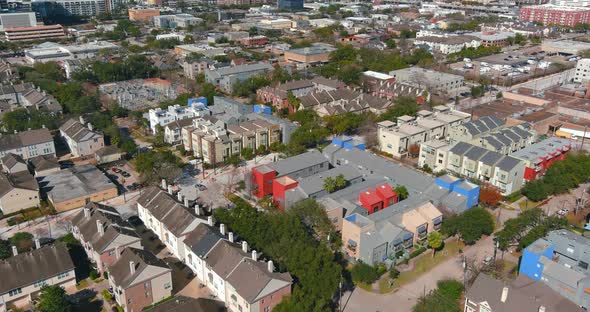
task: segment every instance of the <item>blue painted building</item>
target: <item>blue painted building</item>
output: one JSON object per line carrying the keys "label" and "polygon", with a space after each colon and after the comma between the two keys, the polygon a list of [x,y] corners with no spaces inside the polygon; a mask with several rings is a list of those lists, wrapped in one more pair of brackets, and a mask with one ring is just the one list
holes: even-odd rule
{"label": "blue painted building", "polygon": [[540,238],[524,249],[520,266],[519,273],[527,276],[534,280],[542,282],[560,294],[587,310],[590,309],[590,239],[569,231],[563,230],[557,230],[549,233],[546,238]]}

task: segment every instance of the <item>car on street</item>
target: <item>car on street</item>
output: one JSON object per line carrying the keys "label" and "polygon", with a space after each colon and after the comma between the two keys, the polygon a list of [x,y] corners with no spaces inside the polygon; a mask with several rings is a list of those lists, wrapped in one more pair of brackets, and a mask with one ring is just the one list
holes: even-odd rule
{"label": "car on street", "polygon": [[200,191],[204,191],[208,189],[207,188],[205,185],[198,183],[194,185],[196,186],[195,187]]}

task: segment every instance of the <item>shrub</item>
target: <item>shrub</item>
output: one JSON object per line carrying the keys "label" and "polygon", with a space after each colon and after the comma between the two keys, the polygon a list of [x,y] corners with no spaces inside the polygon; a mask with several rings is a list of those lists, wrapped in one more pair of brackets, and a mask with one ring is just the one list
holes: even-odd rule
{"label": "shrub", "polygon": [[412,252],[409,257],[410,259],[413,258],[414,258],[423,253],[427,250],[426,247],[421,247],[417,249]]}
{"label": "shrub", "polygon": [[108,273],[109,272],[105,271],[103,273],[103,278],[106,280],[108,280]]}
{"label": "shrub", "polygon": [[391,279],[395,279],[395,278],[399,277],[400,273],[399,271],[392,267],[389,272],[389,276]]}
{"label": "shrub", "polygon": [[358,283],[359,282],[367,284],[371,284],[379,278],[378,269],[374,267],[360,261],[356,264],[355,264],[351,271],[353,281]]}
{"label": "shrub", "polygon": [[101,293],[104,299],[108,301],[112,301],[113,300],[113,296],[109,291],[105,289]]}
{"label": "shrub", "polygon": [[99,278],[100,277],[99,273],[95,270],[93,270],[89,273],[89,277],[93,280],[95,280]]}

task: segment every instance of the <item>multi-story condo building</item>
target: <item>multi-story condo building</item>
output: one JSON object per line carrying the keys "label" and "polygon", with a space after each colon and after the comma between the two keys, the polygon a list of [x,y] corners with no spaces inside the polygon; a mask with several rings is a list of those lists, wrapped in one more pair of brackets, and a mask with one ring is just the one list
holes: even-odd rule
{"label": "multi-story condo building", "polygon": [[63,124],[60,128],[60,134],[64,139],[68,146],[71,154],[75,157],[82,157],[92,155],[97,151],[104,147],[104,135],[94,131],[92,125],[88,122],[88,127],[84,126],[84,123],[74,119],[70,119]]}
{"label": "multi-story condo building", "polygon": [[[11,174],[5,173],[0,173],[0,211],[5,215],[13,214],[28,208],[38,207],[40,203],[39,186],[36,179],[25,168],[25,171]],[[6,160],[4,157],[3,162]]]}
{"label": "multi-story condo building", "polygon": [[393,77],[398,82],[402,82],[414,86],[425,89],[432,93],[442,93],[455,96],[458,91],[464,84],[464,80],[463,76],[452,74],[416,67],[411,67],[404,69],[396,70],[389,72],[389,75]]}
{"label": "multi-story condo building", "polygon": [[81,16],[96,16],[107,11],[107,5],[105,0],[41,0],[39,1],[33,1],[32,6],[33,10],[42,17],[46,17],[54,15],[64,15],[68,16],[72,15]]}
{"label": "multi-story condo building", "polygon": [[481,40],[473,36],[464,35],[460,36],[427,36],[416,38],[414,41],[414,45],[419,46],[428,46],[432,52],[438,52],[445,55],[459,52],[465,48],[476,48],[480,46]]}
{"label": "multi-story condo building", "polygon": [[590,7],[559,6],[548,4],[545,5],[525,6],[520,8],[519,19],[524,22],[537,22],[547,26],[553,25],[574,27],[579,24],[590,24]]}
{"label": "multi-story condo building", "polygon": [[168,248],[173,255],[180,259],[184,259],[185,255],[185,250],[182,243],[188,234],[196,228],[198,224],[208,221],[194,211],[189,211],[189,203],[187,199],[183,199],[182,195],[178,194],[176,199],[173,194],[172,186],[167,186],[164,180],[162,186],[166,191],[160,189],[156,187],[151,187],[144,190],[142,196],[138,201],[138,216],[143,221],[147,228],[153,231]]}
{"label": "multi-story condo building", "polygon": [[191,25],[195,25],[200,23],[203,21],[202,19],[189,14],[177,14],[175,15],[161,15],[152,17],[151,20],[155,27],[164,28],[185,28]]}
{"label": "multi-story condo building", "polygon": [[424,142],[435,139],[441,139],[446,137],[451,129],[460,125],[470,120],[471,116],[470,114],[454,110],[446,106],[438,106],[433,108],[434,112],[424,111],[418,112],[418,117],[404,116],[398,117],[397,123],[390,121],[385,121],[378,123],[378,137],[380,150],[390,154],[394,157],[401,158],[408,154],[410,146],[415,145],[419,145]]}
{"label": "multi-story condo building", "polygon": [[464,312],[489,312],[510,311],[533,312],[569,311],[574,312],[583,312],[585,310],[570,300],[550,288],[539,281],[535,281],[524,275],[520,275],[514,280],[507,282],[495,278],[481,272],[466,292],[464,304]]}
{"label": "multi-story condo building", "polygon": [[210,115],[212,113],[207,109],[206,100],[203,98],[204,101],[197,102],[193,102],[189,105],[185,106],[175,105],[170,106],[165,109],[158,108],[150,109],[148,113],[151,132],[155,134],[157,125],[164,126],[175,121],[190,118]]}
{"label": "multi-story condo building", "polygon": [[5,39],[8,41],[24,41],[31,40],[46,39],[65,38],[65,34],[64,29],[62,25],[56,24],[58,25],[45,25],[25,27],[12,27],[4,28]]}
{"label": "multi-story condo building", "polygon": [[574,79],[575,82],[582,83],[587,83],[590,79],[590,59],[581,59],[577,61],[575,74]]}
{"label": "multi-story condo building", "polygon": [[131,247],[127,247],[120,253],[115,261],[109,268],[108,280],[110,287],[112,287],[115,299],[118,305],[126,312],[142,311],[142,309],[169,297],[172,295],[172,271],[166,262],[158,258],[150,252],[144,250]]}
{"label": "multi-story condo building", "polygon": [[524,179],[528,182],[544,175],[545,171],[556,161],[564,159],[571,149],[571,142],[566,139],[553,137],[534,144],[512,154],[510,155],[521,160],[525,163]]}
{"label": "multi-story condo building", "polygon": [[48,129],[44,128],[40,128],[42,129],[30,130],[12,134],[5,134],[0,136],[0,156],[2,157],[10,153],[20,156],[25,160],[42,155],[48,155],[55,156],[55,147],[53,138]]}
{"label": "multi-story condo building", "polygon": [[0,14],[0,30],[3,30],[7,28],[11,28],[32,27],[37,26],[37,20],[34,12],[20,12],[18,13],[6,13]]}
{"label": "multi-story condo building", "polygon": [[129,20],[134,21],[149,22],[151,19],[160,15],[160,10],[156,8],[134,8],[128,10]]}
{"label": "multi-story condo building", "polygon": [[590,273],[589,269],[590,257],[590,239],[567,230],[556,230],[551,232],[544,238],[539,239],[524,249],[520,266],[519,273],[546,285],[564,297],[569,299],[579,306],[586,310],[590,309],[590,293],[586,290],[590,288]]}
{"label": "multi-story condo building", "polygon": [[207,82],[216,85],[223,91],[232,94],[235,84],[256,75],[262,75],[273,70],[272,64],[264,63],[257,63],[255,64],[250,64],[234,66],[225,67],[214,70],[205,69],[205,78]]}
{"label": "multi-story condo building", "polygon": [[200,224],[185,240],[186,255],[185,262],[195,273],[199,282],[208,287],[211,292],[221,301],[225,303],[228,310],[233,312],[256,311],[271,311],[283,298],[291,293],[292,278],[288,272],[282,273],[276,271],[272,259],[266,262],[260,261],[257,250],[248,250],[248,244],[245,240],[240,244],[234,241],[234,232],[226,233],[225,226],[221,223],[218,230],[211,224]]}
{"label": "multi-story condo building", "polygon": [[101,204],[90,202],[72,219],[73,233],[74,237],[80,241],[85,250],[89,260],[95,265],[97,270],[101,273],[106,272],[111,265],[117,260],[124,248],[131,247],[142,250],[141,239],[130,224],[124,220],[115,208]]}
{"label": "multi-story condo building", "polygon": [[499,189],[502,194],[506,195],[514,192],[520,189],[524,184],[524,177],[525,165],[523,161],[514,157],[487,150],[478,146],[463,142],[459,142],[450,148],[446,156],[447,160],[446,170],[462,176],[479,180],[483,182],[487,182]]}
{"label": "multi-story condo building", "polygon": [[75,267],[65,244],[58,242],[52,245],[41,247],[39,240],[35,240],[35,249],[29,252],[19,254],[15,245],[13,248],[13,256],[1,261],[0,262],[0,276],[2,276],[2,283],[0,283],[0,311],[8,311],[11,307],[24,308],[31,305],[39,296],[43,287],[56,285],[64,288],[69,291],[76,291],[76,282]]}

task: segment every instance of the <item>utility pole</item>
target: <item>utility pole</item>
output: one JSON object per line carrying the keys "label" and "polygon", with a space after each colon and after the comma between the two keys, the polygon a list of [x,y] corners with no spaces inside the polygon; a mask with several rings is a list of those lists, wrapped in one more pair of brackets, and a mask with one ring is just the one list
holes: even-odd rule
{"label": "utility pole", "polygon": [[343,312],[342,301],[342,274],[340,274],[339,289],[339,311],[342,312]]}
{"label": "utility pole", "polygon": [[582,150],[584,145],[585,139],[587,128],[587,126],[585,126],[584,129],[584,133],[582,139],[582,144],[581,142],[580,150]]}

